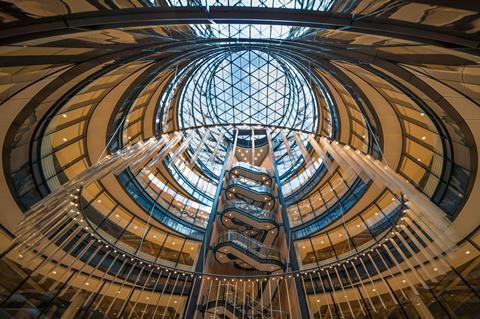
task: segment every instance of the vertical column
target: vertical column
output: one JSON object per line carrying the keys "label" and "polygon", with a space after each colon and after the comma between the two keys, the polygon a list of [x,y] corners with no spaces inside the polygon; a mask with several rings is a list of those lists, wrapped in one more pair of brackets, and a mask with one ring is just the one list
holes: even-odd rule
{"label": "vertical column", "polygon": [[[194,272],[200,273],[204,270],[204,266],[206,259],[211,239],[212,231],[216,216],[219,201],[223,185],[225,174],[226,167],[230,154],[231,149],[229,145],[228,147],[225,156],[222,169],[220,174],[212,208],[210,212],[209,218],[205,232],[204,239],[201,246],[199,255],[196,267]],[[200,280],[196,280],[193,285],[188,299],[187,306],[185,312],[184,318],[193,318],[195,311],[199,295],[201,283],[204,278]],[[236,130],[234,139],[236,145],[238,130]]]}
{"label": "vertical column", "polygon": [[[294,244],[292,239],[289,220],[285,202],[282,191],[280,178],[278,173],[277,164],[273,152],[273,147],[271,139],[270,133],[271,132],[267,131],[267,137],[271,156],[277,190],[278,201],[281,212],[283,224],[287,242],[288,250],[289,255],[288,258],[290,262],[286,267],[290,266],[293,271],[296,271],[300,269],[298,262]],[[301,318],[310,318],[310,314],[308,310],[307,298],[300,278],[295,277],[296,290],[298,299],[298,307],[300,312]]]}

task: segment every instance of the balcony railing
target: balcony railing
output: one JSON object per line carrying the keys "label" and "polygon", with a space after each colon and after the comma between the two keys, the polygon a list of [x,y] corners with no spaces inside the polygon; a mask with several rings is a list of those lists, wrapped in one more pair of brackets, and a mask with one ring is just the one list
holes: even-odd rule
{"label": "balcony railing", "polygon": [[258,241],[252,238],[242,234],[236,231],[228,231],[220,235],[216,245],[228,243],[233,243],[238,246],[244,250],[248,253],[252,254],[261,259],[267,259],[282,262],[280,251],[264,245]]}

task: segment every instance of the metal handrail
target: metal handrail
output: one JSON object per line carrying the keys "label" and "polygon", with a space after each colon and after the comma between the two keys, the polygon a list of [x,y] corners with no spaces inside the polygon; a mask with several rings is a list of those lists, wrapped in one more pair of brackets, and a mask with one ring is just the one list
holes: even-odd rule
{"label": "metal handrail", "polygon": [[244,168],[254,172],[262,173],[263,174],[270,175],[270,172],[265,168],[253,165],[249,163],[243,162],[237,162],[232,165],[232,169],[236,168],[234,167]]}
{"label": "metal handrail", "polygon": [[224,212],[228,209],[238,209],[259,218],[266,219],[274,219],[274,212],[269,210],[263,209],[259,207],[240,200],[228,200],[224,207]]}
{"label": "metal handrail", "polygon": [[265,185],[261,185],[257,183],[240,177],[236,177],[229,180],[229,185],[234,186],[231,184],[235,184],[245,186],[257,192],[271,193],[272,189],[271,186]]}
{"label": "metal handrail", "polygon": [[254,239],[243,234],[239,232],[230,230],[220,235],[218,239],[217,244],[228,243],[234,243],[242,248],[248,252],[253,254],[263,259],[271,259],[276,260],[281,262],[282,260],[281,255],[279,250],[269,247]]}

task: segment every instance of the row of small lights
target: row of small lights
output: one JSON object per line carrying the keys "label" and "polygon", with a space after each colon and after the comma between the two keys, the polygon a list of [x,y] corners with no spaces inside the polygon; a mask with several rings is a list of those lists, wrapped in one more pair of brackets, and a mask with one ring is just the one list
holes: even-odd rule
{"label": "row of small lights", "polygon": [[[242,278],[232,278],[228,276],[214,276],[210,274],[198,274],[165,267],[142,260],[138,261],[139,257],[126,252],[120,252],[116,249],[113,249],[113,253],[128,259],[135,261],[140,265],[144,265],[150,268],[154,267],[167,273],[172,272],[178,276],[182,275],[186,278],[188,277],[193,278],[195,277],[199,279],[204,278],[207,280],[224,281],[241,282],[245,281],[248,282],[255,281],[255,282],[280,279],[279,280],[290,278],[298,277],[302,276],[304,278],[309,275],[319,273],[335,267],[345,265],[357,260],[360,253],[355,256],[343,261],[315,269],[304,270],[288,274],[264,276],[255,276],[250,278],[246,277]],[[76,208],[70,210],[71,213],[75,213],[76,217],[72,218],[77,222],[87,231],[89,231],[91,236],[95,237],[100,246],[109,249],[113,248],[110,244],[99,238],[98,234],[94,234],[92,229],[86,225],[86,221],[81,218],[79,220],[76,216],[81,214],[78,210],[78,203],[71,201],[70,205]],[[383,240],[385,243],[398,234],[398,232],[391,232],[391,237],[386,236]],[[79,196],[74,194],[70,194],[70,197],[78,200]],[[360,254],[365,257],[368,253],[368,252]],[[80,193],[80,188],[75,190]],[[467,256],[471,251],[466,251]],[[373,253],[373,247],[369,250]],[[51,273],[56,274],[55,269]],[[24,257],[20,255],[17,257],[21,258]],[[376,246],[381,247],[380,243]],[[90,285],[87,281],[86,285]],[[397,227],[401,227],[398,224]]]}
{"label": "row of small lights", "polygon": [[[321,268],[305,270],[282,275],[272,275],[267,277],[237,278],[233,278],[221,276],[215,276],[203,274],[203,277],[208,280],[213,279],[216,281],[225,281],[230,280],[233,282],[237,281],[241,282],[244,280],[248,282],[253,281],[261,281],[259,280],[267,281],[270,277],[273,281],[276,278],[283,279],[302,276],[303,277],[310,274],[320,273],[320,271],[328,271],[325,269],[331,269],[334,267],[350,263],[358,259],[359,253],[357,255],[341,262],[327,266],[321,267]],[[182,271],[178,271],[175,269],[164,267],[141,260],[138,264],[142,265],[144,264],[149,267],[155,267],[159,270],[162,269],[162,271],[168,272],[193,278],[195,276],[200,279],[202,278],[202,274],[198,274]],[[108,243],[99,238],[96,234],[94,234],[90,228],[82,218],[73,217],[73,219],[79,223],[85,230],[89,231],[91,236],[96,238],[99,244],[107,248],[111,248]],[[127,252],[119,253],[115,248],[113,252],[124,257],[130,258],[131,261],[138,260],[138,256],[134,256]],[[81,214],[78,210],[78,204],[70,201],[70,205],[76,208],[70,210],[71,213],[75,213],[77,216]],[[383,240],[385,243],[395,236],[399,234],[398,232],[391,232],[391,237],[386,236]],[[187,130],[174,131],[167,134],[178,134],[183,131],[188,131],[193,129],[185,129]],[[69,194],[73,198],[78,200],[79,196],[74,194]],[[467,250],[464,254],[469,255],[471,251]],[[376,245],[381,248],[382,244],[379,243]],[[131,146],[128,146],[124,149],[129,150]],[[368,253],[362,253],[362,256],[366,256]],[[23,256],[19,254],[18,258],[23,258]],[[116,154],[121,154],[120,149]],[[371,248],[369,252],[373,252],[373,248]],[[137,142],[142,145],[143,141]],[[361,153],[357,149],[356,153]],[[75,191],[80,192],[78,188]],[[401,226],[397,225],[395,226],[398,228]],[[230,127],[235,128],[232,124]],[[336,140],[335,144],[339,144]],[[111,156],[107,155],[107,159]],[[370,158],[369,154],[366,158]],[[276,126],[270,126],[274,128]],[[151,139],[155,139],[153,136]],[[56,273],[54,270],[52,273]]]}

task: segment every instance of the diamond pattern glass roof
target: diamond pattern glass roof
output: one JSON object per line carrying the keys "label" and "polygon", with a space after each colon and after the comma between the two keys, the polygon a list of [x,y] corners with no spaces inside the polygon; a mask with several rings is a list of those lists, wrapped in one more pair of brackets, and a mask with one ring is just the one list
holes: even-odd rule
{"label": "diamond pattern glass roof", "polygon": [[[174,82],[182,83],[177,114],[178,126],[184,129],[220,125],[219,129],[227,139],[233,140],[230,125],[237,125],[241,127],[259,126],[293,128],[314,133],[317,127],[319,119],[317,105],[308,76],[308,70],[303,69],[294,61],[267,48],[243,46],[234,47],[226,47],[202,59],[194,61],[179,74]],[[215,176],[221,169],[221,163],[212,164],[209,160],[217,138],[209,133],[205,142],[207,146],[198,156],[199,162],[203,168],[208,168]],[[273,129],[272,134],[275,149],[280,145],[278,136],[279,130]],[[194,134],[192,145],[200,145],[204,137],[200,134]],[[238,137],[248,143],[252,139],[244,134]],[[163,102],[174,101],[173,97],[166,95]],[[286,131],[287,138],[292,138],[291,131]],[[280,162],[289,156],[280,156]],[[293,151],[296,155],[298,151],[293,145]]]}
{"label": "diamond pattern glass roof", "polygon": [[291,98],[291,89],[284,67],[270,55],[260,51],[246,50],[231,53],[217,65],[208,87],[209,98],[208,103],[209,111],[216,119],[218,123],[230,123],[284,125],[292,115]]}
{"label": "diamond pattern glass roof", "polygon": [[257,49],[230,49],[205,58],[191,65],[192,73],[183,89],[180,105],[179,120],[181,127],[185,128],[209,125],[223,125],[227,124],[279,126],[313,131],[317,124],[317,112],[315,102],[310,85],[302,73],[289,61],[268,51]]}
{"label": "diamond pattern glass roof", "polygon": [[304,27],[279,25],[242,24],[200,24],[196,25],[191,25],[196,35],[204,38],[231,39],[249,39],[253,41],[257,39],[287,39],[298,38],[307,34],[309,29]]}

